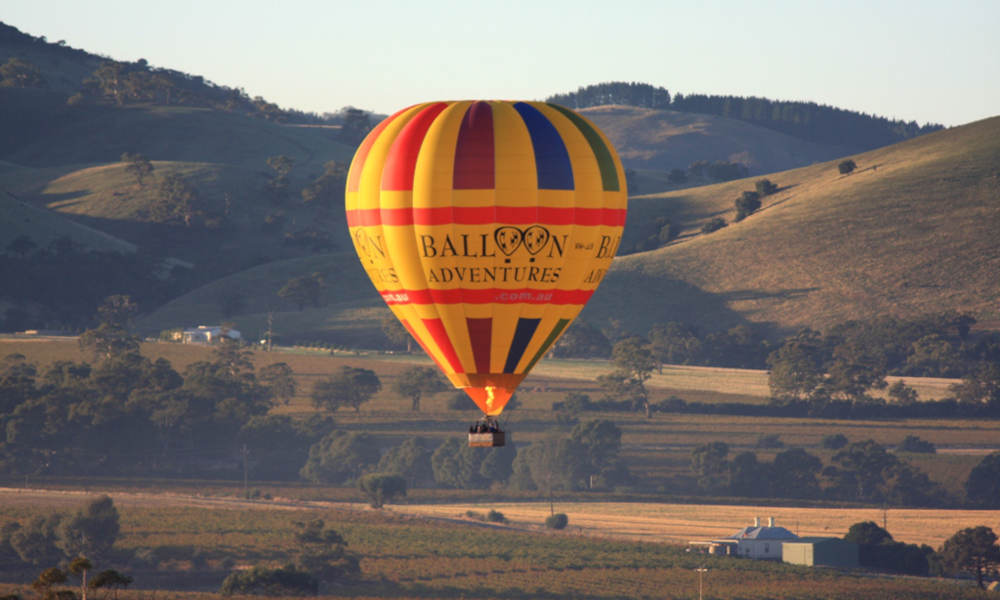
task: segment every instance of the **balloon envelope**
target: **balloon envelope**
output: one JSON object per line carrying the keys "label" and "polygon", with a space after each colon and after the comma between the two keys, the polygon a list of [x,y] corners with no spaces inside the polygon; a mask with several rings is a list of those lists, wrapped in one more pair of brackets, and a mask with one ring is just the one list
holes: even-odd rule
{"label": "balloon envelope", "polygon": [[566,108],[547,103],[503,101],[428,102],[406,108],[380,122],[360,145],[350,167],[346,189],[347,220],[354,246],[371,280],[395,315],[456,387],[464,389],[486,414],[498,415],[522,379],[568,327],[599,284],[617,251],[625,221],[627,198],[624,172],[612,145],[592,123]]}

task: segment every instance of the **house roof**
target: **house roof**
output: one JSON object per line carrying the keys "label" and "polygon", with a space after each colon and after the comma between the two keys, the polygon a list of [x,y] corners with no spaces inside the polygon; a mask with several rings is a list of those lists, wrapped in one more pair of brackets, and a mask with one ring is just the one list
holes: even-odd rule
{"label": "house roof", "polygon": [[725,539],[733,539],[737,540],[742,539],[775,540],[795,540],[800,539],[795,534],[783,527],[777,526],[749,526],[742,529],[730,537]]}

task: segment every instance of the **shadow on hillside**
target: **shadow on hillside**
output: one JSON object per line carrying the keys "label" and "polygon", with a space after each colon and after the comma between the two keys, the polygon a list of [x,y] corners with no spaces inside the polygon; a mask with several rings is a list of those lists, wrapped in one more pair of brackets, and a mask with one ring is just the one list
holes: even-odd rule
{"label": "shadow on hillside", "polygon": [[602,325],[612,318],[621,321],[624,329],[645,335],[655,323],[678,322],[693,326],[704,332],[725,330],[738,325],[752,325],[744,316],[726,305],[733,299],[724,295],[707,292],[689,283],[662,274],[651,274],[642,269],[612,269],[583,311],[581,318],[595,324]]}
{"label": "shadow on hillside", "polygon": [[794,288],[779,290],[761,290],[757,289],[749,290],[736,290],[717,295],[727,301],[745,301],[775,299],[780,299],[785,300],[800,297],[819,290],[821,288],[815,287],[807,288]]}

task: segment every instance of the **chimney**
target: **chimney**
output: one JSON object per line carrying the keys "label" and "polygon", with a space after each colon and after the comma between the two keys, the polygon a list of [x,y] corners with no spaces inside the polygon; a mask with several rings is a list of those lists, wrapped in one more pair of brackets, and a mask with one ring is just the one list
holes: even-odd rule
{"label": "chimney", "polygon": [[774,527],[775,525],[774,517],[772,516],[768,518],[768,527]]}
{"label": "chimney", "polygon": [[760,517],[758,516],[757,515],[754,519],[754,527],[760,527]]}

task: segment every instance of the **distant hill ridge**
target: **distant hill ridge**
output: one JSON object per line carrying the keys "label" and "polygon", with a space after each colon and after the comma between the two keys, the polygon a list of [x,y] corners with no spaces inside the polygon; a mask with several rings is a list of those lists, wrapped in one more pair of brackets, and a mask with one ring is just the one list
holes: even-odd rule
{"label": "distant hill ridge", "polygon": [[545,100],[576,109],[615,104],[682,112],[708,114],[746,121],[808,141],[843,147],[851,151],[862,151],[892,144],[944,128],[938,124],[918,125],[915,121],[905,122],[809,102],[772,100],[765,98],[698,94],[676,94],[672,97],[667,89],[643,83],[627,82],[608,82],[580,87],[577,91],[552,95]]}

